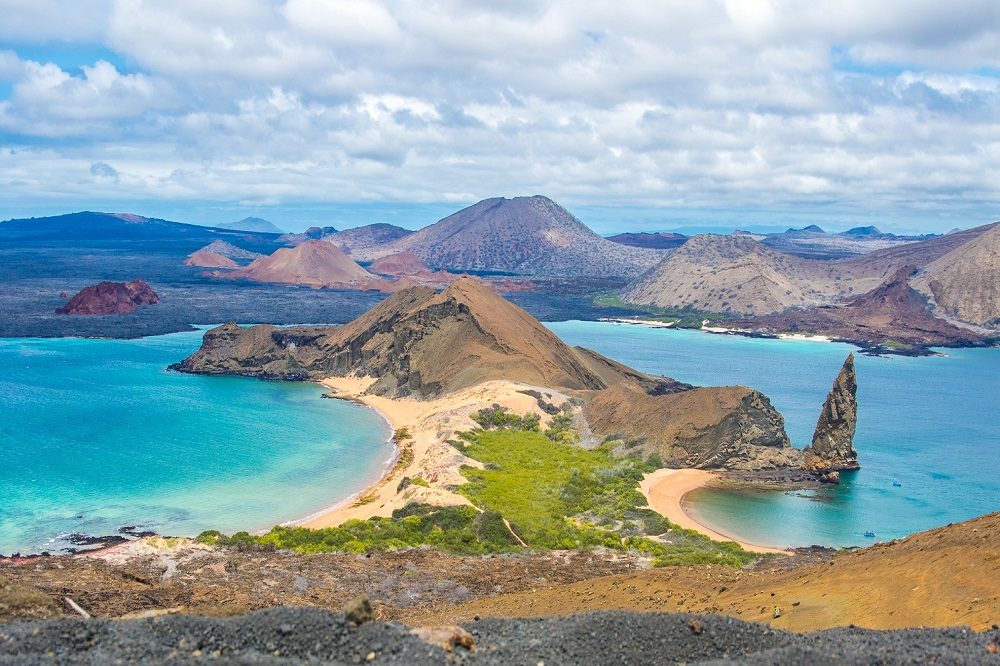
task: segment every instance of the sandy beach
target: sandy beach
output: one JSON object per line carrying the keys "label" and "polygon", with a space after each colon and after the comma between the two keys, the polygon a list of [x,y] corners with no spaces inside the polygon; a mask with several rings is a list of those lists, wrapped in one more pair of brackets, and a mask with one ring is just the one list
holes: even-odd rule
{"label": "sandy beach", "polygon": [[683,508],[682,501],[685,495],[694,490],[708,485],[717,479],[716,474],[705,470],[689,469],[662,469],[646,475],[640,484],[640,489],[646,498],[650,507],[681,527],[694,530],[716,541],[734,541],[749,552],[762,553],[792,554],[789,550],[750,543],[724,534],[696,521]]}
{"label": "sandy beach", "polygon": [[[464,465],[481,466],[479,462],[466,457],[447,442],[455,433],[475,427],[469,415],[486,405],[499,404],[518,413],[538,413],[544,423],[549,417],[538,409],[535,399],[521,391],[532,389],[544,393],[549,401],[560,403],[567,397],[555,391],[508,381],[491,381],[432,400],[418,400],[410,398],[390,398],[363,393],[373,380],[369,378],[337,377],[323,380],[322,384],[338,397],[366,405],[382,414],[396,432],[405,431],[410,437],[397,442],[396,460],[373,486],[339,504],[313,514],[294,523],[311,528],[338,526],[348,520],[385,516],[413,501],[445,506],[469,504],[468,499],[447,489],[466,482],[459,469]],[[750,543],[726,535],[696,521],[683,509],[682,500],[687,493],[713,482],[717,477],[711,472],[693,469],[662,469],[645,476],[640,487],[651,507],[681,527],[695,530],[717,541],[734,541],[750,552],[789,554],[787,550]],[[412,484],[400,490],[404,477],[426,481],[427,485]]]}
{"label": "sandy beach", "polygon": [[[326,378],[322,383],[336,395],[369,406],[383,415],[397,433],[404,429],[411,437],[398,442],[397,458],[378,482],[358,495],[295,523],[306,527],[317,528],[336,526],[348,520],[390,515],[413,500],[444,506],[469,504],[467,499],[446,489],[466,482],[459,469],[464,465],[481,466],[479,462],[466,457],[447,442],[454,434],[476,427],[469,415],[489,405],[498,404],[518,413],[538,413],[544,424],[549,417],[539,410],[535,398],[520,392],[531,389],[544,393],[548,400],[561,404],[567,397],[553,390],[507,381],[488,381],[435,400],[418,400],[410,398],[390,398],[363,394],[374,379],[351,377]],[[401,490],[399,486],[404,477],[426,481],[429,486],[411,485]]]}

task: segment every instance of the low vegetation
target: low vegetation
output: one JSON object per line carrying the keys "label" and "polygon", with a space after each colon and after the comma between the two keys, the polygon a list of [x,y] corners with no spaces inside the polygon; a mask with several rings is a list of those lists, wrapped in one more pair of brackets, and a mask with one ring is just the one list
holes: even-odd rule
{"label": "low vegetation", "polygon": [[[712,563],[743,565],[754,558],[733,543],[716,543],[692,531],[678,528],[648,507],[637,486],[644,474],[660,466],[659,459],[614,455],[611,450],[622,443],[613,439],[590,451],[574,445],[579,436],[572,427],[571,405],[564,405],[543,431],[538,416],[515,415],[496,404],[472,415],[481,429],[461,434],[452,444],[469,457],[482,463],[484,468],[466,466],[462,471],[468,482],[455,489],[475,506],[446,507],[412,504],[393,513],[392,517],[349,521],[339,527],[314,530],[298,527],[276,527],[267,534],[256,536],[241,532],[228,537],[213,531],[198,536],[199,541],[242,548],[290,549],[302,553],[337,551],[356,553],[429,546],[460,554],[512,553],[527,548],[538,550],[603,548],[641,553],[652,558],[657,565]],[[424,485],[425,480],[410,479],[411,484]]]}
{"label": "low vegetation", "polygon": [[602,308],[628,310],[634,317],[662,323],[672,323],[677,328],[688,328],[697,329],[702,327],[704,322],[708,320],[708,325],[714,326],[726,321],[731,316],[724,314],[704,311],[689,307],[679,308],[667,308],[634,304],[625,302],[614,291],[598,292],[594,299],[595,307]]}

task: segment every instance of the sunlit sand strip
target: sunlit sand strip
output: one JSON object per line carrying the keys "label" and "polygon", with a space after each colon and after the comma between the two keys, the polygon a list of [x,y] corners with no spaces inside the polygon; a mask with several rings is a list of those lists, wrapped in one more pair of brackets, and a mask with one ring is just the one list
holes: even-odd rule
{"label": "sunlit sand strip", "polygon": [[647,499],[649,506],[675,524],[681,527],[694,530],[716,541],[735,541],[748,552],[762,553],[792,554],[789,550],[750,543],[724,534],[695,520],[683,508],[682,501],[685,495],[692,491],[707,486],[718,478],[714,473],[696,469],[662,469],[646,475],[640,483],[640,490]]}

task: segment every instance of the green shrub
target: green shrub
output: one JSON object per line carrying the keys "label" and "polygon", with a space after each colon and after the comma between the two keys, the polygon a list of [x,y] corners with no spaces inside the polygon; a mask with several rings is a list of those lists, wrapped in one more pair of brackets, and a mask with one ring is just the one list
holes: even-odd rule
{"label": "green shrub", "polygon": [[[513,414],[496,405],[476,413],[483,430],[459,434],[457,443],[467,456],[483,464],[483,469],[468,466],[461,469],[468,482],[455,489],[475,506],[439,507],[414,503],[395,511],[392,516],[348,521],[339,527],[316,530],[282,525],[259,537],[240,532],[228,538],[215,531],[203,532],[197,540],[244,549],[285,549],[303,553],[337,551],[357,554],[429,546],[457,554],[493,554],[524,550],[503,519],[531,549],[587,549],[600,547],[650,556],[656,565],[715,563],[739,566],[754,558],[733,543],[716,543],[693,531],[678,528],[648,508],[638,486],[644,474],[662,465],[656,455],[644,460],[638,456],[615,457],[612,440],[590,451],[569,443],[577,434],[572,428],[569,406],[556,416],[545,433],[539,432],[536,421]],[[409,478],[411,484],[428,485],[424,479]]]}

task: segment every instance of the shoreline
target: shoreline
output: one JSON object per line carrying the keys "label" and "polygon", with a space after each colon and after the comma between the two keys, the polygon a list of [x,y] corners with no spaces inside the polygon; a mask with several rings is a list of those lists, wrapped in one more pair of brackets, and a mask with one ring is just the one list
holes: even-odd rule
{"label": "shoreline", "polygon": [[[391,398],[363,393],[375,379],[368,377],[331,377],[318,382],[332,391],[332,399],[350,400],[374,410],[386,419],[393,431],[394,455],[378,480],[338,503],[284,524],[316,529],[338,526],[349,520],[386,516],[414,501],[443,506],[469,505],[469,500],[447,489],[466,482],[460,471],[463,465],[482,466],[478,462],[464,456],[447,441],[456,433],[475,426],[468,416],[486,405],[497,403],[521,413],[536,410],[535,397],[519,392],[525,389],[541,390],[551,398],[555,391],[507,381],[493,380],[435,399]],[[403,478],[419,479],[427,483],[413,483],[403,486]],[[400,431],[405,431],[409,437],[399,438]]]}
{"label": "shoreline", "polygon": [[640,484],[640,490],[646,498],[651,508],[667,518],[671,522],[685,529],[691,529],[715,541],[733,541],[749,552],[764,554],[775,554],[792,555],[793,551],[787,548],[761,545],[736,538],[698,521],[685,510],[683,504],[684,497],[694,490],[706,487],[717,481],[719,477],[713,472],[695,469],[661,469],[645,475]]}
{"label": "shoreline", "polygon": [[[391,454],[382,464],[378,478],[346,497],[332,504],[324,506],[300,517],[295,518],[279,523],[280,526],[300,526],[307,527],[310,523],[327,515],[341,510],[355,503],[368,492],[383,482],[391,474],[400,458],[401,448],[396,440],[397,427],[384,412],[362,400],[357,395],[341,395],[323,380],[311,382],[330,389],[330,393],[324,394],[321,398],[345,401],[370,410],[380,417],[388,426],[390,433],[385,443],[391,447]],[[263,529],[258,533],[266,533],[269,529]]]}

